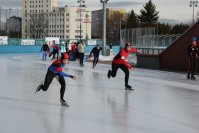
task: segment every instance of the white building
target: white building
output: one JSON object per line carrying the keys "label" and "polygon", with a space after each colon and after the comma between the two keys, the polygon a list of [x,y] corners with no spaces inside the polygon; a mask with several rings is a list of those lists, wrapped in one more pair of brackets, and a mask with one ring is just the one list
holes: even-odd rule
{"label": "white building", "polygon": [[[58,37],[68,39],[79,39],[80,37],[80,11],[79,7],[57,7],[58,0],[23,0],[22,9],[22,36],[25,38],[31,38],[52,37]],[[82,39],[86,39],[86,35],[90,40],[91,36],[91,11],[84,7],[80,7],[82,8],[81,13],[81,33]],[[36,35],[36,32],[40,30],[41,31],[43,31],[40,36]]]}

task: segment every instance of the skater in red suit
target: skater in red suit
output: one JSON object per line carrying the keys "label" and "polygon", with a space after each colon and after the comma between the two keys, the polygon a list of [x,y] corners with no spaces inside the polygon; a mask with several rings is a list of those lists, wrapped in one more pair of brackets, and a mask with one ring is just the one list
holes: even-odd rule
{"label": "skater in red suit", "polygon": [[59,82],[61,84],[60,95],[60,101],[62,105],[67,106],[67,104],[65,100],[64,101],[65,86],[65,84],[66,86],[64,77],[68,77],[74,80],[76,80],[76,77],[72,75],[66,74],[63,72],[62,71],[62,70],[64,67],[66,63],[67,65],[69,57],[67,53],[66,53],[64,54],[63,54],[60,60],[57,60],[53,62],[50,66],[47,71],[47,75],[46,73],[44,84],[41,84],[37,87],[36,92],[39,92],[40,90],[47,91],[49,87],[49,86],[54,78],[56,78]]}
{"label": "skater in red suit", "polygon": [[128,90],[133,90],[131,86],[128,84],[129,76],[129,69],[132,70],[133,70],[133,66],[130,65],[126,60],[129,54],[132,53],[139,53],[139,50],[135,48],[132,48],[130,43],[128,41],[125,45],[125,48],[120,51],[114,58],[112,62],[112,70],[109,70],[107,76],[109,77],[107,78],[114,77],[115,77],[117,73],[118,68],[120,68],[125,74],[125,89]]}
{"label": "skater in red suit", "polygon": [[49,55],[50,58],[52,54],[53,56],[51,60],[55,59],[55,55],[57,54],[57,59],[58,61],[59,53],[59,47],[56,43],[54,39],[52,45],[53,46],[53,50]]}

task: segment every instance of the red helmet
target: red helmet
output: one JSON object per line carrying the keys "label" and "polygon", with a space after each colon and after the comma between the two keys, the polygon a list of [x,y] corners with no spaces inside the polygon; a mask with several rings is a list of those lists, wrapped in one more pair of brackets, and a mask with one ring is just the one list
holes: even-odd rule
{"label": "red helmet", "polygon": [[66,53],[64,53],[61,59],[63,60],[64,59],[69,59],[69,55]]}

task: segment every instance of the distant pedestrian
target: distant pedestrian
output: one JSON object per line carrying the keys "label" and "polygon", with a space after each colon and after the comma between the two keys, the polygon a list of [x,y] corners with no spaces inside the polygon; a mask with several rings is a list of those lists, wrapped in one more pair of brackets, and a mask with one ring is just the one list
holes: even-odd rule
{"label": "distant pedestrian", "polygon": [[84,41],[80,41],[82,42],[78,45],[79,58],[79,62],[80,66],[84,66],[83,60],[84,60],[85,46],[85,45]]}
{"label": "distant pedestrian", "polygon": [[[195,80],[196,79],[194,75],[195,75],[195,72],[196,60],[198,57],[198,51],[199,51],[196,41],[197,41],[196,37],[193,37],[192,40],[192,44],[188,46],[187,53],[189,58],[189,62],[188,69],[187,79],[191,79]],[[191,78],[190,76],[191,73]]]}
{"label": "distant pedestrian", "polygon": [[60,48],[60,52],[62,56],[65,52],[66,54],[66,47],[65,42],[61,42]]}
{"label": "distant pedestrian", "polygon": [[41,50],[42,54],[42,60],[45,61],[46,61],[46,58],[48,53],[49,47],[47,43],[46,43],[42,46]]}

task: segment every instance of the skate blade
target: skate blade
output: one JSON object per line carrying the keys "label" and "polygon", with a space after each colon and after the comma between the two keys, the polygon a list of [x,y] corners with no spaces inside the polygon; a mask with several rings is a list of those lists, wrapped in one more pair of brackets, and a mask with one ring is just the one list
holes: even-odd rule
{"label": "skate blade", "polygon": [[70,106],[66,103],[61,103],[61,106],[69,107]]}
{"label": "skate blade", "polygon": [[133,91],[135,89],[129,88],[125,88],[125,90],[128,90]]}

